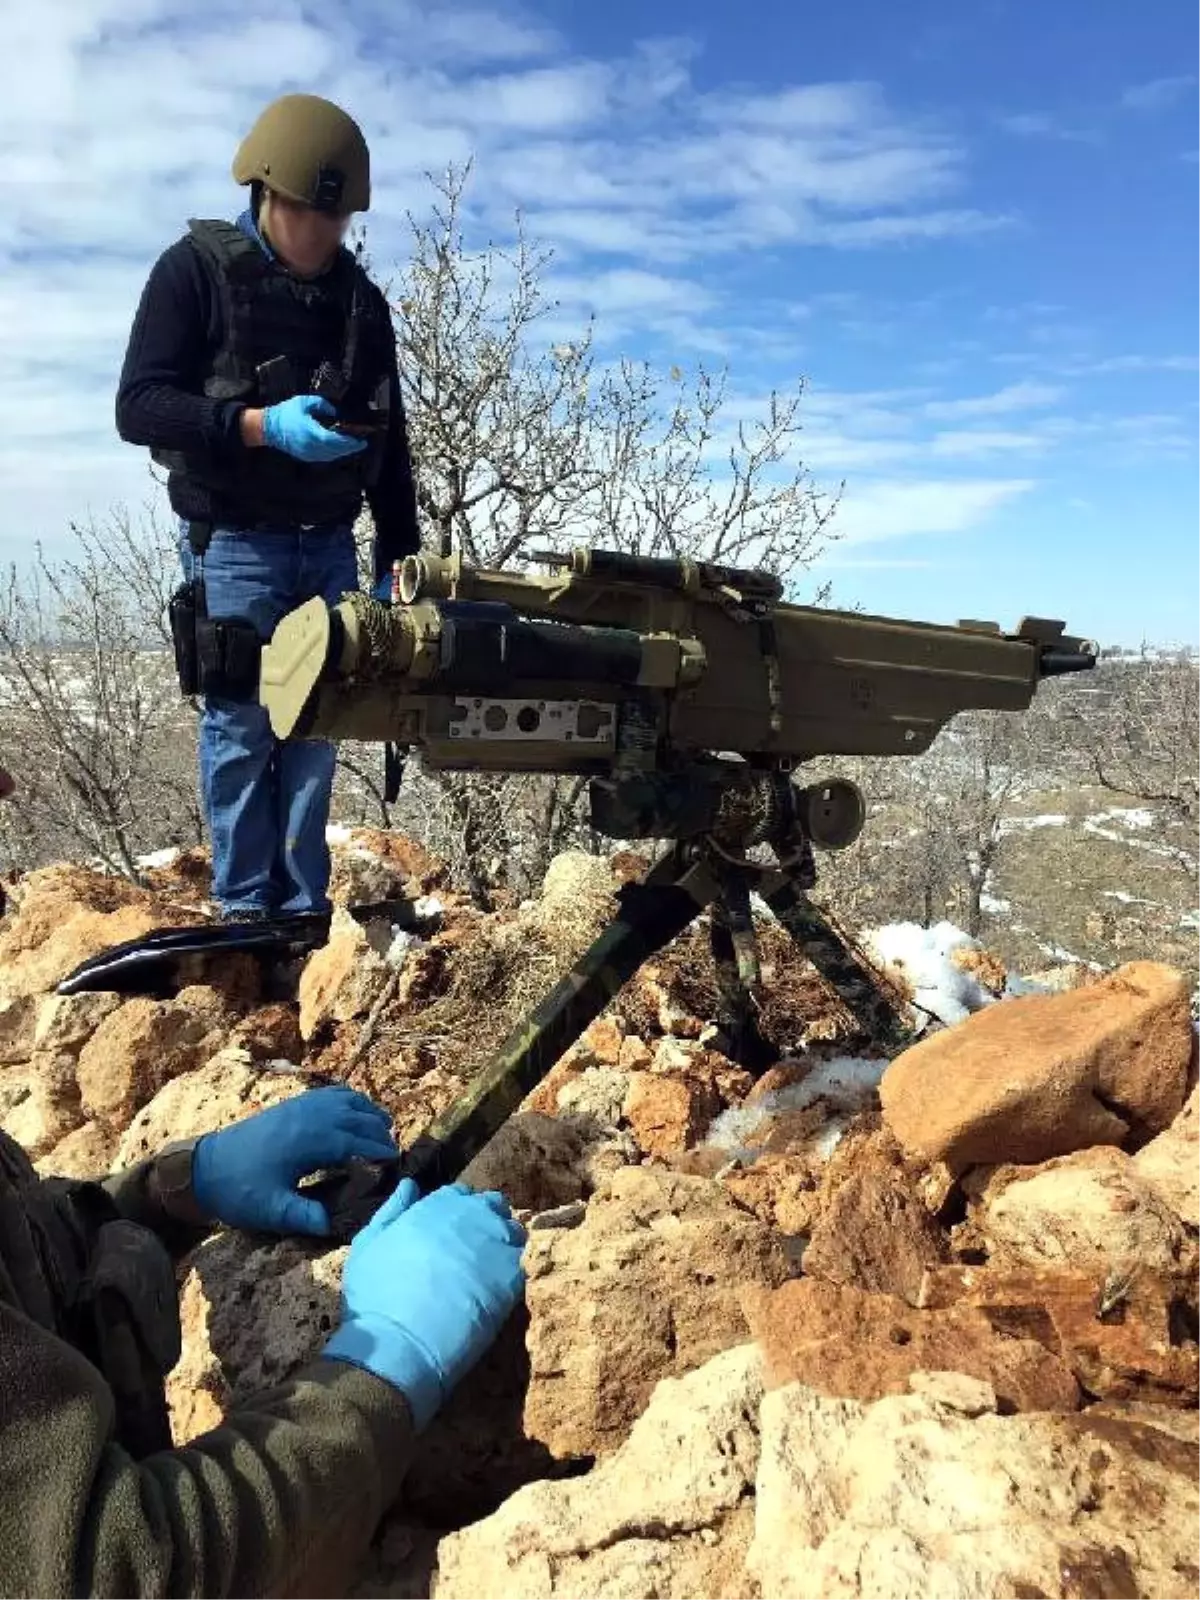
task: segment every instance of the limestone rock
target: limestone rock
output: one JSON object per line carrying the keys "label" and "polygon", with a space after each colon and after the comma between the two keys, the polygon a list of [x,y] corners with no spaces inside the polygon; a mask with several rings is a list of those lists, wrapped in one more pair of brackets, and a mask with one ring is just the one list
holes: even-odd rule
{"label": "limestone rock", "polygon": [[731,1171],[722,1180],[728,1192],[740,1203],[781,1234],[793,1236],[810,1234],[819,1213],[819,1190],[824,1168],[824,1160],[812,1153],[769,1153],[758,1157],[751,1165]]}
{"label": "limestone rock", "polygon": [[586,1058],[601,1066],[617,1067],[624,1042],[624,1033],[613,1018],[602,1016],[591,1023],[581,1035],[578,1045],[579,1052]]}
{"label": "limestone rock", "polygon": [[560,950],[583,950],[615,915],[617,881],[607,859],[570,849],[554,857],[547,868],[540,897],[528,911],[528,924],[543,931],[553,948]]}
{"label": "limestone rock", "polygon": [[400,835],[369,828],[352,828],[332,837],[330,897],[335,905],[346,906],[386,900],[413,899],[428,893],[445,880],[445,866],[417,843]]}
{"label": "limestone rock", "polygon": [[263,1244],[239,1232],[216,1233],[191,1254],[181,1294],[182,1355],[166,1382],[175,1443],[181,1444],[218,1423],[227,1407],[281,1381],[312,1355],[336,1325],[340,1312],[340,1277],[346,1249],[320,1254],[314,1245],[288,1240]]}
{"label": "limestone rock", "polygon": [[948,1238],[926,1208],[918,1182],[905,1168],[898,1145],[885,1129],[863,1137],[846,1138],[833,1155],[816,1201],[816,1217],[803,1263],[806,1274],[915,1301],[926,1268],[948,1258]]}
{"label": "limestone rock", "polygon": [[1191,1228],[1200,1228],[1200,1085],[1193,1089],[1186,1104],[1169,1128],[1145,1145],[1134,1158],[1134,1167],[1141,1178],[1151,1184],[1168,1203],[1179,1218]]}
{"label": "limestone rock", "polygon": [[193,1013],[184,997],[185,992],[172,1001],[156,1001],[140,997],[129,999],[102,1021],[79,1055],[77,1078],[85,1114],[121,1128],[172,1078],[194,1070],[216,1046],[219,1027],[214,1028],[215,1012],[210,1006]]}
{"label": "limestone rock", "polygon": [[34,1045],[38,1051],[53,1055],[70,1054],[77,1056],[102,1022],[122,1005],[122,995],[100,991],[68,995],[52,995],[41,1001],[35,1026]]}
{"label": "limestone rock", "polygon": [[35,1037],[39,1003],[35,996],[22,994],[0,1003],[0,1067],[20,1064],[28,1061],[35,1047]]}
{"label": "limestone rock", "polygon": [[680,1176],[661,1169],[633,1167],[617,1171],[597,1190],[581,1227],[532,1233],[526,1253],[531,1378],[525,1413],[526,1433],[545,1442],[555,1456],[606,1454],[620,1444],[661,1377],[683,1374],[748,1336],[739,1296],[747,1284],[771,1285],[783,1282],[790,1270],[781,1242],[710,1180]]}
{"label": "limestone rock", "polygon": [[10,899],[14,911],[0,935],[0,1004],[23,996],[44,995],[83,961],[116,944],[141,937],[160,928],[186,925],[201,920],[198,913],[154,896],[123,879],[71,865],[57,865],[35,871],[23,878]]}
{"label": "limestone rock", "polygon": [[99,1179],[115,1167],[119,1137],[116,1131],[97,1121],[89,1121],[71,1131],[35,1164],[42,1175],[89,1179]]}
{"label": "limestone rock", "polygon": [[996,1412],[998,1408],[997,1394],[988,1382],[957,1372],[938,1372],[919,1370],[910,1374],[909,1387],[911,1392],[924,1397],[936,1404],[970,1417]]}
{"label": "limestone rock", "polygon": [[1138,961],[1088,987],[1059,995],[1033,995],[990,1006],[957,1026],[918,1042],[889,1065],[880,1089],[886,1119],[905,1149],[929,1160],[944,1160],[958,1173],[974,1164],[1006,1161],[1034,1163],[1097,1143],[1120,1144],[1130,1137],[1141,1139],[1166,1128],[1183,1103],[1193,1049],[1187,984],[1177,971],[1155,963]]}
{"label": "limestone rock", "polygon": [[1134,1273],[982,1266],[942,1266],[926,1272],[918,1299],[922,1308],[969,1306],[979,1309],[998,1331],[1035,1340],[1070,1367],[1087,1395],[1097,1398],[1195,1406],[1197,1399],[1198,1353],[1196,1343],[1183,1335],[1183,1319],[1176,1314],[1177,1283],[1140,1270]]}
{"label": "limestone rock", "polygon": [[657,1073],[635,1072],[630,1074],[623,1113],[641,1150],[647,1154],[664,1160],[689,1148],[696,1143],[720,1108],[720,1100],[708,1085],[690,1076],[665,1076]]}
{"label": "limestone rock", "polygon": [[626,1600],[633,1596],[733,1596],[746,1594],[742,1557],[748,1542],[752,1513],[748,1498],[757,1467],[758,1443],[756,1419],[761,1390],[757,1356],[745,1346],[723,1352],[690,1376],[660,1382],[622,1449],[581,1477],[554,1484],[536,1483],[519,1491],[491,1517],[444,1539],[439,1548],[439,1569],[433,1593],[440,1600],[563,1600],[584,1595],[600,1600]]}
{"label": "limestone rock", "polygon": [[1033,1339],[1002,1337],[982,1313],[968,1306],[918,1312],[897,1298],[806,1277],[771,1291],[747,1290],[743,1299],[751,1327],[764,1353],[768,1381],[773,1387],[797,1380],[828,1394],[867,1401],[907,1390],[911,1373],[923,1369],[961,1372],[990,1383],[1007,1410],[1074,1410],[1079,1403],[1078,1387],[1068,1367]]}
{"label": "limestone rock", "polygon": [[615,1130],[621,1125],[631,1075],[614,1067],[586,1067],[581,1074],[571,1076],[555,1093],[555,1107],[560,1114],[591,1121],[601,1128]]}
{"label": "limestone rock", "polygon": [[0,1123],[4,1120],[13,1109],[30,1095],[32,1087],[32,1069],[30,1063],[26,1062],[12,1066],[0,1068]]}
{"label": "limestone rock", "polygon": [[30,1064],[29,1094],[4,1117],[3,1129],[22,1146],[32,1160],[42,1157],[85,1120],[75,1077],[75,1061],[71,1055],[34,1056]]}
{"label": "limestone rock", "polygon": [[275,1002],[255,1010],[236,1024],[229,1036],[229,1045],[243,1049],[256,1061],[282,1061],[298,1062],[303,1054],[304,1044],[300,1033],[298,1013],[294,1006],[285,1002]]}
{"label": "limestone rock", "polygon": [[654,1054],[650,1047],[642,1038],[635,1034],[629,1034],[622,1040],[618,1063],[621,1069],[627,1072],[646,1070],[653,1064]]}
{"label": "limestone rock", "polygon": [[1185,1241],[1183,1225],[1156,1188],[1142,1178],[1134,1159],[1114,1147],[1103,1146],[1061,1157],[1034,1168],[1003,1167],[991,1175],[982,1190],[972,1219],[988,1250],[989,1258],[1001,1264],[1060,1265],[1103,1271],[1133,1268],[1168,1275],[1182,1266]]}
{"label": "limestone rock", "polygon": [[165,1084],[131,1121],[118,1145],[116,1166],[127,1167],[157,1152],[167,1142],[215,1131],[304,1091],[309,1084],[302,1074],[262,1072],[236,1051],[228,1050],[215,1056],[203,1066],[177,1076]]}
{"label": "limestone rock", "polygon": [[334,911],[328,943],[311,955],[304,967],[299,986],[300,1030],[303,1040],[311,1040],[323,1026],[366,1016],[388,981],[390,970],[382,955],[370,943],[366,930],[342,909]]}
{"label": "limestone rock", "polygon": [[797,1383],[767,1395],[762,1403],[755,1534],[747,1564],[763,1595],[778,1600],[904,1595],[911,1600],[997,1600],[1013,1596],[1190,1596],[1196,1592],[1196,1418],[1173,1413],[969,1416],[929,1395],[892,1395],[872,1405],[833,1399]]}

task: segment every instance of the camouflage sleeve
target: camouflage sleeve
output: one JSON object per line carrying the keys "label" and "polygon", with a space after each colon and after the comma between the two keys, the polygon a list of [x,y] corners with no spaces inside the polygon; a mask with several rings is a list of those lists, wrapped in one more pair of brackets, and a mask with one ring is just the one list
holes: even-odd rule
{"label": "camouflage sleeve", "polygon": [[334,1361],[318,1360],[229,1416],[224,1424],[181,1448],[136,1461],[112,1441],[113,1400],[101,1375],[72,1347],[9,1305],[0,1302],[0,1593],[119,1595],[343,1594],[380,1518],[397,1492],[411,1453],[413,1428],[401,1394],[370,1374]]}

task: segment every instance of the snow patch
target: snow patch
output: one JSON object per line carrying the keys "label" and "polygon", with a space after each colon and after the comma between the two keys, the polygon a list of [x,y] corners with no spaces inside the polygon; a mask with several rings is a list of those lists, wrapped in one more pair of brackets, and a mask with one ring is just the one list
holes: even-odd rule
{"label": "snow patch", "polygon": [[979,948],[978,941],[944,920],[928,929],[914,923],[893,924],[870,931],[864,936],[869,949],[884,965],[896,968],[913,988],[913,1003],[919,1015],[930,1014],[946,1025],[957,1023],[995,1000],[974,975],[958,967],[950,958],[955,950]]}
{"label": "snow patch", "polygon": [[340,846],[344,847],[350,842],[352,834],[351,828],[343,824],[329,824],[326,828],[326,843],[332,847]]}
{"label": "snow patch", "polygon": [[889,1060],[840,1056],[818,1063],[801,1082],[773,1091],[754,1104],[731,1108],[715,1118],[708,1131],[707,1144],[746,1158],[754,1156],[754,1135],[776,1114],[804,1110],[818,1101],[825,1101],[835,1114],[816,1132],[807,1148],[827,1159],[842,1137],[851,1115],[871,1103]]}
{"label": "snow patch", "polygon": [[183,852],[179,847],[170,847],[136,857],[135,865],[140,869],[150,870],[167,868],[175,864],[180,858]]}
{"label": "snow patch", "polygon": [[1065,826],[1069,819],[1065,814],[1042,814],[1029,817],[1014,817],[1002,819],[998,827],[1002,837],[1011,833],[1028,831],[1048,827],[1056,827]]}

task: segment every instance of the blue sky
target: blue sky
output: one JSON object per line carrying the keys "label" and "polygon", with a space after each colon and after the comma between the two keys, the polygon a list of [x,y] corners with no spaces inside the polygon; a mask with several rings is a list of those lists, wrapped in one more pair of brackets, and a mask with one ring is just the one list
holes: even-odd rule
{"label": "blue sky", "polygon": [[35,537],[67,550],[69,521],[152,494],[144,462],[112,435],[111,392],[136,296],[151,261],[191,214],[229,214],[238,202],[226,175],[233,146],[261,103],[287,87],[327,92],[356,111],[372,142],[377,177],[371,253],[381,263],[403,249],[403,209],[427,205],[426,170],[473,155],[476,225],[502,235],[516,205],[556,255],[553,281],[564,335],[595,311],[603,350],[672,364],[727,363],[735,413],[751,415],[771,388],[806,380],[803,451],[820,485],[846,484],[835,544],[822,566],[841,602],[917,617],[1055,615],[1105,641],[1197,639],[1196,316],[1197,188],[1196,7],[1181,0],[1010,0],[730,4],[718,0],[510,4],[361,0],[316,9],[275,0],[59,0],[14,16],[1,69],[0,192],[0,480],[5,484],[0,559],[20,559]]}

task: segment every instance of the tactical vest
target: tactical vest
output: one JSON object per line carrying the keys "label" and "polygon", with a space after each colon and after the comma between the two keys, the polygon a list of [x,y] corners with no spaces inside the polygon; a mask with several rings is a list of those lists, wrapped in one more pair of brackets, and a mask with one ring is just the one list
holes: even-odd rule
{"label": "tactical vest", "polygon": [[[224,342],[212,357],[203,392],[216,401],[236,401],[263,408],[302,393],[317,393],[334,403],[344,420],[387,422],[393,357],[385,305],[351,253],[342,248],[329,271],[315,280],[299,280],[270,258],[258,242],[227,221],[190,221],[189,240],[212,269],[221,298]],[[221,461],[203,453],[157,451],[153,457],[173,475],[205,491],[215,522],[241,526],[270,524],[316,526],[353,522],[361,510],[363,494],[379,474],[385,435],[379,432],[364,451],[330,463],[302,463],[270,448],[243,451]]]}

